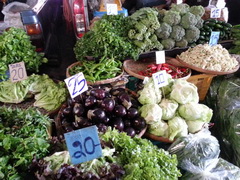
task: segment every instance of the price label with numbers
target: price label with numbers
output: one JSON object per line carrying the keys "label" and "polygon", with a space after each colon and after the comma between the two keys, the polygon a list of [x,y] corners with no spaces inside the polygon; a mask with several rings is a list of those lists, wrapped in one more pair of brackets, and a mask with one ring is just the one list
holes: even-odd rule
{"label": "price label with numbers", "polygon": [[165,63],[165,51],[156,51],[156,64],[160,64]]}
{"label": "price label with numbers", "polygon": [[11,82],[17,82],[23,80],[27,78],[27,74],[24,62],[18,62],[20,63],[9,64],[9,66],[10,78]]}
{"label": "price label with numbers", "polygon": [[219,36],[220,36],[220,32],[214,31],[212,31],[211,34],[209,42],[209,45],[212,46],[218,44]]}
{"label": "price label with numbers", "polygon": [[117,15],[118,13],[118,9],[117,4],[106,4],[107,10],[107,15]]}
{"label": "price label with numbers", "polygon": [[152,77],[154,81],[155,86],[160,88],[161,87],[168,85],[168,81],[167,77],[166,72],[164,69],[163,71],[159,71],[156,73],[152,74]]}
{"label": "price label with numbers", "polygon": [[98,134],[97,127],[95,126],[96,125],[84,128],[64,134],[64,135],[72,164],[78,164],[84,162],[89,161],[93,159],[98,158],[102,156],[102,150]]}
{"label": "price label with numbers", "polygon": [[220,18],[221,14],[221,9],[219,8],[211,8],[211,11],[210,18]]}
{"label": "price label with numbers", "polygon": [[71,98],[73,98],[79,95],[88,90],[87,82],[82,72],[79,73],[74,75],[64,80],[66,84],[70,94]]}

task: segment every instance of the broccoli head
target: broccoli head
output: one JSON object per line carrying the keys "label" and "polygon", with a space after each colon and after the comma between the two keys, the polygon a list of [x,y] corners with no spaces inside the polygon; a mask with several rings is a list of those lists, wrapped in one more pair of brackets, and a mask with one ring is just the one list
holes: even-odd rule
{"label": "broccoli head", "polygon": [[155,33],[158,37],[158,38],[162,39],[166,39],[169,38],[171,31],[172,33],[172,28],[169,24],[165,23],[161,23],[160,28],[158,28],[155,32]]}
{"label": "broccoli head", "polygon": [[172,26],[172,25],[176,25],[180,23],[181,21],[181,17],[179,12],[173,11],[168,11],[165,15],[163,19],[163,22],[165,22]]}
{"label": "broccoli head", "polygon": [[183,28],[187,29],[191,27],[191,26],[195,26],[197,23],[198,22],[196,16],[193,14],[189,12],[185,14],[182,16],[182,18],[180,24]]}
{"label": "broccoli head", "polygon": [[187,29],[185,35],[185,39],[189,42],[187,43],[192,43],[196,42],[199,38],[200,34],[200,30],[199,29],[195,27],[191,27],[190,29]]}
{"label": "broccoli head", "polygon": [[174,40],[169,38],[169,39],[162,40],[161,43],[163,45],[164,49],[169,50],[167,49],[172,49],[175,45],[175,41]]}
{"label": "broccoli head", "polygon": [[178,25],[174,25],[172,28],[172,31],[170,35],[170,38],[174,39],[175,41],[179,41],[184,37],[185,33],[185,29],[182,27]]}
{"label": "broccoli head", "polygon": [[189,10],[191,13],[197,16],[203,17],[202,16],[204,15],[205,11],[204,7],[202,6],[191,6]]}
{"label": "broccoli head", "polygon": [[181,47],[179,48],[183,47],[187,47],[188,43],[188,42],[184,37],[182,40],[178,41],[175,42],[175,46],[177,47]]}
{"label": "broccoli head", "polygon": [[180,4],[175,4],[174,2],[171,6],[170,12],[171,11],[175,11],[180,13],[180,15],[184,15],[185,13],[189,12],[189,5],[184,3]]}
{"label": "broccoli head", "polygon": [[199,29],[203,27],[204,20],[199,16],[196,16],[197,22],[198,23],[194,26],[197,27]]}

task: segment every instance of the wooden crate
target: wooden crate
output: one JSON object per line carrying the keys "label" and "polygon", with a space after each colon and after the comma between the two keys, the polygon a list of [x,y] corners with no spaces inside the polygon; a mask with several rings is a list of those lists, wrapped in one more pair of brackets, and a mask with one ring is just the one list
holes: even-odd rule
{"label": "wooden crate", "polygon": [[207,93],[211,84],[213,77],[217,75],[205,74],[196,74],[198,75],[193,75],[188,78],[187,81],[192,83],[196,85],[198,89],[198,92],[200,101],[204,100]]}

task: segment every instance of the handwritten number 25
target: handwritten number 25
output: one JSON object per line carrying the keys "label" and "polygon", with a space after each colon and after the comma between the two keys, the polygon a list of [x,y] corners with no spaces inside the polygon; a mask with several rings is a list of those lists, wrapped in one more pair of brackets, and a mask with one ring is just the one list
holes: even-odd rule
{"label": "handwritten number 25", "polygon": [[68,83],[69,88],[72,84],[71,85],[71,81],[75,82],[73,84],[73,87],[74,85],[72,95],[74,96],[75,94],[82,91],[85,86],[86,82],[86,81],[85,79],[81,79],[78,83],[78,79],[80,75],[76,76],[75,76],[70,79]]}

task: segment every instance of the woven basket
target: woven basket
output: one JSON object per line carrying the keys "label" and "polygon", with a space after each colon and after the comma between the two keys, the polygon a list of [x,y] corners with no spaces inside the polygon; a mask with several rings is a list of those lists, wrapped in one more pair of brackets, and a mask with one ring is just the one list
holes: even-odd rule
{"label": "woven basket", "polygon": [[[122,79],[124,72],[123,70],[121,73],[121,74],[113,78],[99,81],[93,82],[95,83],[87,81],[87,84],[90,85],[100,85],[113,83],[119,80],[123,80]],[[80,62],[76,62],[74,63],[69,66],[68,67],[66,70],[66,76],[67,78],[71,76],[69,72],[71,68],[75,67],[76,66],[81,66],[81,63]]]}

